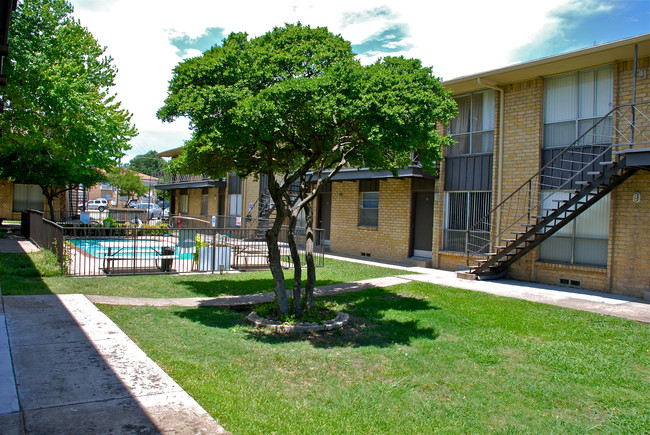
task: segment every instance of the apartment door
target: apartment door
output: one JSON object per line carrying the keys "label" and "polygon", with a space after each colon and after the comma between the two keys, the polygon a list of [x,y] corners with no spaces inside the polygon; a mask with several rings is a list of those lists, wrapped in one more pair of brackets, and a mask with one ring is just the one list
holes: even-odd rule
{"label": "apartment door", "polygon": [[413,256],[427,258],[431,258],[432,254],[433,221],[434,199],[434,193],[426,191],[414,192],[414,216],[412,241],[413,251]]}

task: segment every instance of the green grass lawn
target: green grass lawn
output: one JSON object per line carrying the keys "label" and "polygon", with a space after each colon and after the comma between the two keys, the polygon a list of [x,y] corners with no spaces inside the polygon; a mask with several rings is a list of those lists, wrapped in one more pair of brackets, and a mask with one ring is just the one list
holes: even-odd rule
{"label": "green grass lawn", "polygon": [[[271,433],[454,433],[650,433],[650,326],[609,316],[605,316],[416,282],[383,289],[373,289],[320,300],[325,306],[351,314],[351,324],[341,331],[298,335],[277,335],[255,329],[244,321],[245,312],[213,308],[167,308],[100,306],[106,313],[212,415],[234,434]],[[82,278],[59,277],[51,255],[42,252],[28,255],[0,254],[0,280],[3,295],[24,294],[74,293],[153,297],[180,297],[243,294],[272,290],[270,272],[249,272],[237,274]],[[325,268],[317,269],[319,285],[405,273],[396,270],[328,260]]]}
{"label": "green grass lawn", "polygon": [[[166,298],[199,297],[212,297],[224,295],[241,295],[262,292],[273,291],[273,281],[270,271],[231,273],[222,275],[216,274],[156,275],[109,277],[78,278],[55,276],[58,272],[53,255],[46,251],[29,254],[0,254],[0,283],[3,295],[49,294],[80,294],[137,297]],[[333,260],[325,258],[325,267],[316,269],[317,285],[324,285],[348,282],[372,278],[410,273],[405,271],[380,267],[374,267],[350,262]],[[293,270],[286,270],[287,288],[292,288]],[[306,278],[305,270],[302,278]]]}
{"label": "green grass lawn", "polygon": [[648,325],[606,316],[422,283],[413,283],[382,289],[375,289],[328,298],[325,305],[351,314],[352,324],[338,332],[282,336],[259,331],[244,322],[245,313],[215,308],[164,308],[101,306],[103,310],[213,416],[233,434],[418,433],[648,433],[650,429],[650,329]]}

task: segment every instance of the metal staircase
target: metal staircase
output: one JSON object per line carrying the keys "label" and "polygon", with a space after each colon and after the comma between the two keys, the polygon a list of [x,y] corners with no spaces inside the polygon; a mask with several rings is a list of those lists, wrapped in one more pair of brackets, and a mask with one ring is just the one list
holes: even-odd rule
{"label": "metal staircase", "polygon": [[639,168],[628,165],[626,161],[626,150],[650,147],[650,102],[618,106],[590,127],[574,142],[564,149],[546,150],[548,161],[538,172],[484,216],[476,219],[466,232],[466,253],[469,272],[480,279],[498,278],[504,275],[511,264],[520,259],[630,177]]}

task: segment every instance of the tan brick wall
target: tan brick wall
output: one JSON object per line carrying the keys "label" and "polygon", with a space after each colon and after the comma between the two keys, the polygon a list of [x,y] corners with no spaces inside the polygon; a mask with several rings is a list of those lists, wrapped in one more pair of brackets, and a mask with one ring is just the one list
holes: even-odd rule
{"label": "tan brick wall", "polygon": [[467,263],[465,253],[446,251],[440,251],[437,256],[437,260],[438,266],[435,268],[451,271],[455,271],[465,267]]}
{"label": "tan brick wall", "polygon": [[[632,94],[634,78],[633,71],[634,64],[633,59],[615,64],[614,73],[614,105],[629,104],[633,102]],[[637,67],[639,71],[645,69],[645,78],[642,72],[637,77],[636,102],[645,102],[650,101],[650,58],[639,58]]]}
{"label": "tan brick wall", "polygon": [[[650,290],[650,171],[640,171],[612,191],[612,208],[611,217],[613,221],[610,233],[610,248],[612,252],[611,271],[611,292],[619,294],[623,294],[642,298],[644,291]],[[640,193],[640,202],[636,203],[632,200],[635,192]]]}
{"label": "tan brick wall", "polygon": [[409,257],[410,239],[412,198],[411,179],[387,179],[380,181],[379,186],[380,190],[378,228],[368,228],[358,226],[358,218],[360,194],[358,181],[343,182],[334,182],[332,187],[331,252],[359,256],[362,252],[370,254],[372,258],[396,261],[402,261]]}
{"label": "tan brick wall", "polygon": [[444,216],[444,192],[443,188],[444,172],[444,165],[443,163],[440,173],[440,181],[435,183],[434,190],[434,222],[432,248],[432,267],[437,268],[446,269],[441,263],[440,257],[443,246]]}
{"label": "tan brick wall", "polygon": [[256,180],[251,177],[242,180],[242,205],[241,216],[246,217],[249,212],[250,205],[254,205],[251,213],[251,217],[257,218],[258,205],[257,201],[259,197],[259,180]]}
{"label": "tan brick wall", "polygon": [[[533,80],[506,86],[505,99],[504,130],[503,187],[502,198],[506,198],[540,169],[543,122],[543,79]],[[534,261],[537,257],[537,249],[530,254],[519,260],[509,268],[509,277],[516,279],[529,280],[533,278],[533,269]],[[514,216],[510,217],[502,213],[501,228],[513,223]],[[532,200],[539,199],[539,191],[532,191]],[[513,230],[518,231],[522,229],[515,226]]]}
{"label": "tan brick wall", "polygon": [[581,282],[580,288],[606,292],[610,289],[607,280],[607,269],[605,268],[576,265],[549,263],[539,261],[535,263],[535,273],[534,280],[538,282],[554,285],[560,285],[560,279],[566,279]]}
{"label": "tan brick wall", "polygon": [[193,189],[188,189],[188,196],[189,194],[188,203],[189,203],[188,210],[188,214],[191,216],[201,216],[201,212],[202,188],[195,188]]}
{"label": "tan brick wall", "polygon": [[208,217],[214,216],[218,216],[218,206],[219,188],[208,188]]}

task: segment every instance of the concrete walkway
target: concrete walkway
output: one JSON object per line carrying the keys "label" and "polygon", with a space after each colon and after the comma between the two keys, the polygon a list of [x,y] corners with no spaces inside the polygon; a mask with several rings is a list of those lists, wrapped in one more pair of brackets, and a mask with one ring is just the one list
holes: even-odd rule
{"label": "concrete walkway", "polygon": [[112,322],[83,295],[48,295],[44,296],[17,296],[3,297],[0,314],[0,433],[4,435],[15,434],[154,434],[163,433],[186,434],[221,434],[227,432]]}

